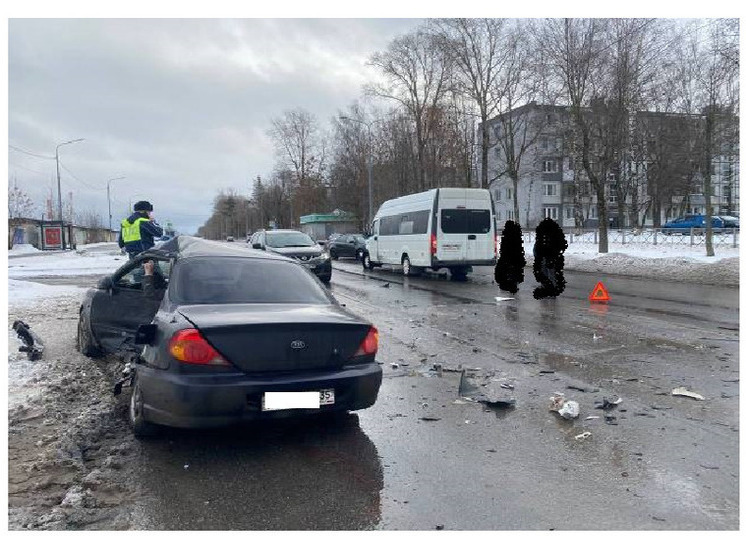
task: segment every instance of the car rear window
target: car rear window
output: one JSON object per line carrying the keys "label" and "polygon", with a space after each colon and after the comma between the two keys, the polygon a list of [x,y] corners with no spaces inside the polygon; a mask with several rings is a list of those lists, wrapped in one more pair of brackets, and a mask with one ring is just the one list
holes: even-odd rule
{"label": "car rear window", "polygon": [[170,297],[176,302],[182,304],[222,304],[267,303],[329,304],[331,300],[324,290],[308,272],[296,263],[260,258],[225,257],[197,257],[183,261],[175,267],[171,283]]}
{"label": "car rear window", "polygon": [[489,233],[491,228],[491,212],[487,209],[443,209],[441,212],[441,230],[446,233],[482,234]]}

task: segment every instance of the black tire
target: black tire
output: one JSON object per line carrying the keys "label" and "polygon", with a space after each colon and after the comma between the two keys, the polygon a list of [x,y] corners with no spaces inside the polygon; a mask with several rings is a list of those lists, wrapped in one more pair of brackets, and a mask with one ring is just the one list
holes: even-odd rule
{"label": "black tire", "polygon": [[409,277],[413,275],[411,262],[408,256],[405,255],[402,259],[402,272],[405,277]]}
{"label": "black tire", "polygon": [[454,281],[465,281],[467,278],[467,271],[463,268],[452,268],[448,270],[450,270],[451,274],[451,279]]}
{"label": "black tire", "polygon": [[76,341],[76,347],[79,352],[88,357],[98,357],[102,355],[102,352],[100,348],[93,339],[89,321],[87,314],[81,309],[78,323]]}
{"label": "black tire", "polygon": [[327,275],[329,276],[323,276],[319,277],[320,281],[327,285],[330,283],[331,279],[331,274]]}
{"label": "black tire", "polygon": [[138,439],[143,439],[153,437],[157,432],[157,427],[153,424],[145,420],[143,414],[144,402],[142,393],[137,376],[135,375],[132,388],[128,413],[128,419],[134,435]]}
{"label": "black tire", "polygon": [[356,259],[362,261],[365,253],[366,252],[362,249],[358,249],[356,252]]}
{"label": "black tire", "polygon": [[337,260],[339,257],[339,256],[336,251],[332,250],[330,250],[330,256],[333,260]]}
{"label": "black tire", "polygon": [[363,256],[362,260],[363,268],[366,270],[371,270],[373,269],[373,265],[370,259],[370,254],[366,251]]}

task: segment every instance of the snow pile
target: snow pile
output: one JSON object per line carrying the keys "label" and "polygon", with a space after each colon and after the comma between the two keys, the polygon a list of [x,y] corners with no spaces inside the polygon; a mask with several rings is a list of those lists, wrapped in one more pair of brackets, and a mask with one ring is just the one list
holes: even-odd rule
{"label": "snow pile", "polygon": [[40,250],[29,244],[15,244],[9,252],[11,254],[34,253],[42,252]]}
{"label": "snow pile", "polygon": [[730,285],[737,286],[739,282],[739,257],[725,257],[704,262],[699,259],[681,256],[664,258],[654,258],[635,256],[622,253],[609,253],[589,258],[585,255],[566,252],[565,259],[565,268],[571,270],[609,274],[616,274],[655,279],[681,281],[717,285]]}
{"label": "snow pile", "polygon": [[39,283],[9,279],[8,282],[8,303],[12,306],[27,306],[36,305],[40,299],[45,299],[54,298],[65,295],[80,296],[81,298],[87,289],[69,285],[48,285]]}
{"label": "snow pile", "polygon": [[[711,257],[706,256],[705,247],[684,245],[674,246],[635,245],[616,243],[609,243],[609,254],[615,253],[637,258],[650,259],[677,258],[684,258],[703,263],[710,263],[729,258],[739,258],[739,248],[715,246],[715,256]],[[589,243],[573,243],[568,245],[565,255],[572,255],[578,258],[592,259],[604,256],[599,254],[597,245]]]}
{"label": "snow pile", "polygon": [[115,252],[90,252],[85,250],[77,252],[65,252],[45,253],[31,258],[17,257],[8,261],[8,278],[23,278],[45,276],[65,276],[104,275],[112,273],[127,261],[127,257]]}

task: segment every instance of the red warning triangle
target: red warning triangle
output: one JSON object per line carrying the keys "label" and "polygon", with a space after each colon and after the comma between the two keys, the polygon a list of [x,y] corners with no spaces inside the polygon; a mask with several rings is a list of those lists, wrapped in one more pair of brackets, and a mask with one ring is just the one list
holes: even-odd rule
{"label": "red warning triangle", "polygon": [[606,302],[611,300],[608,292],[602,282],[599,281],[594,288],[589,296],[589,300],[593,302]]}

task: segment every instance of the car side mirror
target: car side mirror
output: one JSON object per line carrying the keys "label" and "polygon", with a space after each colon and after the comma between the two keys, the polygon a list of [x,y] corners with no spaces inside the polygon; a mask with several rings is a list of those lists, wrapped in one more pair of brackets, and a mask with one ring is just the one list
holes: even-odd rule
{"label": "car side mirror", "polygon": [[155,340],[156,335],[157,331],[157,326],[154,324],[142,324],[138,326],[135,335],[135,339],[134,341],[136,345],[151,345]]}
{"label": "car side mirror", "polygon": [[108,291],[112,289],[113,287],[113,282],[112,277],[108,276],[103,278],[98,282],[97,287],[99,289]]}

